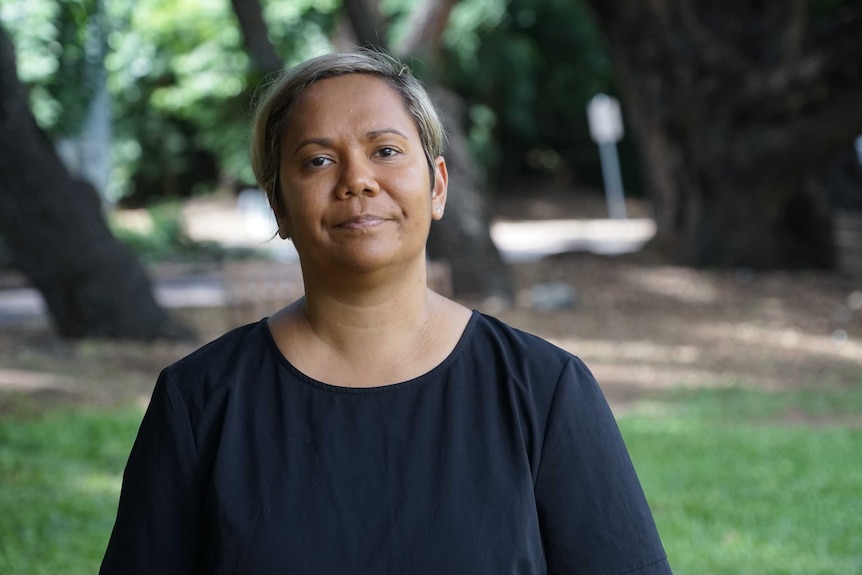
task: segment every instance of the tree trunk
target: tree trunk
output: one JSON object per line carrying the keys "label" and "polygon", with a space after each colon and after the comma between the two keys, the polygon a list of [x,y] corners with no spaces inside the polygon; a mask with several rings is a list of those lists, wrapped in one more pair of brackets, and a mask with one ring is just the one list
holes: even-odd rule
{"label": "tree trunk", "polygon": [[263,16],[260,0],[231,0],[234,12],[237,18],[242,35],[245,49],[255,69],[264,74],[276,72],[284,68],[284,63],[268,37],[268,28]]}
{"label": "tree trunk", "polygon": [[449,15],[457,0],[425,0],[418,3],[411,14],[407,24],[406,31],[395,49],[396,53],[404,56],[415,55],[423,53],[432,53],[435,57],[439,53],[440,43],[448,21]]}
{"label": "tree trunk", "polygon": [[[424,30],[420,42],[410,36],[400,45],[410,53],[395,53],[402,61],[414,56],[424,61],[427,73],[424,78],[428,84],[428,89],[448,133],[449,146],[445,154],[450,175],[450,184],[445,217],[433,225],[428,244],[429,256],[446,261],[451,268],[453,293],[458,297],[481,298],[494,298],[509,304],[513,299],[513,288],[509,271],[490,235],[490,215],[485,197],[484,178],[468,146],[464,126],[463,101],[459,96],[434,83],[433,70],[440,38],[455,0],[425,0],[414,7],[408,35],[415,35]],[[386,48],[385,39],[378,32],[381,28],[378,13],[363,0],[342,0],[359,44]],[[354,20],[356,13],[365,14],[360,22]]]}
{"label": "tree trunk", "polygon": [[342,5],[346,14],[357,43],[365,47],[383,47],[387,45],[387,31],[386,22],[379,16],[379,2],[375,0],[343,0]]}
{"label": "tree trunk", "polygon": [[458,296],[472,298],[496,298],[510,305],[513,297],[512,282],[509,271],[490,235],[490,220],[484,187],[484,176],[469,149],[466,135],[463,128],[464,102],[460,96],[435,84],[428,90],[447,129],[449,141],[446,156],[450,182],[445,215],[442,219],[433,223],[428,243],[428,251],[430,258],[447,261],[451,269],[453,293]]}
{"label": "tree trunk", "polygon": [[59,332],[65,337],[84,337],[88,336],[135,339],[188,336],[189,332],[170,319],[154,300],[149,281],[141,265],[131,252],[114,238],[104,220],[100,199],[92,186],[69,176],[48,140],[37,126],[29,109],[25,92],[16,75],[14,47],[0,28],[0,230],[12,253],[16,265],[41,293]]}
{"label": "tree trunk", "polygon": [[862,2],[847,3],[833,14],[815,14],[803,0],[764,3],[663,0],[645,3],[622,0],[591,0],[610,47],[628,119],[639,142],[656,212],[659,243],[677,260],[685,264],[764,267],[831,266],[833,262],[829,208],[822,184],[828,166],[862,130]]}

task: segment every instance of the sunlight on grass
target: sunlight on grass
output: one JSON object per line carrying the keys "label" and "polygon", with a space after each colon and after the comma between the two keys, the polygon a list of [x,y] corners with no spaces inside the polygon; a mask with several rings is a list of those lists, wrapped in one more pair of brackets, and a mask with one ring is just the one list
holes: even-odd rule
{"label": "sunlight on grass", "polygon": [[[858,511],[862,469],[857,461],[862,441],[862,386],[776,394],[733,387],[671,392],[663,399],[641,403],[619,421],[677,575],[840,575],[862,573],[862,515]],[[0,423],[0,574],[9,575],[61,573],[74,575],[96,573],[114,520],[122,470],[143,412],[129,407],[121,410],[56,413]]]}
{"label": "sunlight on grass", "polygon": [[113,523],[123,468],[142,414],[141,410],[125,409],[113,412],[54,413],[34,419],[0,422],[0,574],[96,574]]}
{"label": "sunlight on grass", "polygon": [[73,483],[72,488],[80,493],[97,497],[106,497],[118,499],[120,492],[120,486],[122,479],[122,473],[91,473],[71,478]]}
{"label": "sunlight on grass", "polygon": [[786,413],[817,415],[857,413],[862,424],[862,389],[774,394],[733,388],[683,393],[660,409],[653,405],[622,418],[621,426],[655,515],[676,574],[806,574],[842,574],[862,572],[862,517],[850,502],[858,500],[862,474],[857,458],[862,440],[862,426],[831,425],[818,418],[816,427],[783,421]]}

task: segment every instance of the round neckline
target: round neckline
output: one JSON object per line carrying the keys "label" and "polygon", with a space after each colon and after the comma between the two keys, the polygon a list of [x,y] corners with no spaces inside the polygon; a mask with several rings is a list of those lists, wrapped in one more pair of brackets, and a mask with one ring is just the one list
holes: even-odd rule
{"label": "round neckline", "polygon": [[448,367],[465,346],[480,316],[479,312],[474,309],[454,348],[441,362],[427,372],[413,378],[400,382],[385,385],[369,387],[350,387],[331,384],[321,381],[307,375],[291,363],[278,348],[268,323],[268,318],[263,318],[260,322],[268,346],[281,366],[287,369],[301,381],[315,388],[334,393],[358,394],[390,392],[412,387],[434,377],[436,373]]}

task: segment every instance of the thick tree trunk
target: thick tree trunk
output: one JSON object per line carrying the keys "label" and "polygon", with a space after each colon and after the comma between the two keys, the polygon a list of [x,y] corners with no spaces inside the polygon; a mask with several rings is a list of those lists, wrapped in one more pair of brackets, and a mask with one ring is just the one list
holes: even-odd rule
{"label": "thick tree trunk", "polygon": [[[481,298],[494,298],[509,304],[513,298],[513,288],[509,271],[490,235],[490,215],[485,195],[484,178],[470,152],[464,127],[463,102],[460,97],[433,82],[433,62],[436,58],[439,40],[455,0],[425,0],[414,6],[407,37],[399,47],[410,51],[395,53],[402,61],[414,56],[423,61],[427,67],[425,76],[431,96],[441,116],[448,134],[449,146],[445,153],[450,175],[450,184],[445,217],[433,225],[428,245],[429,254],[432,258],[446,261],[451,268],[453,293],[458,297]],[[386,48],[385,39],[378,34],[381,29],[378,13],[364,0],[342,0],[359,44]],[[361,21],[353,20],[358,12],[364,15]],[[411,37],[421,32],[421,38]]]}
{"label": "thick tree trunk", "polygon": [[68,338],[89,336],[138,339],[187,336],[188,332],[169,318],[154,300],[148,278],[135,256],[114,238],[104,220],[100,199],[91,185],[71,178],[59,160],[51,144],[37,126],[30,112],[24,90],[17,78],[13,45],[0,29],[0,231],[10,248],[17,266],[41,293],[59,332]]}
{"label": "thick tree trunk", "polygon": [[428,243],[428,253],[431,258],[447,261],[451,269],[453,293],[461,297],[496,298],[510,304],[513,298],[512,281],[508,269],[490,235],[490,221],[483,176],[469,150],[466,135],[463,128],[464,104],[461,97],[439,86],[432,86],[429,92],[448,132],[449,145],[445,154],[450,180],[445,216],[440,220],[433,223]]}
{"label": "thick tree trunk", "polygon": [[829,208],[821,182],[829,165],[862,129],[862,2],[848,3],[838,12],[813,19],[804,0],[766,3],[665,0],[644,3],[621,0],[591,0],[601,27],[607,36],[620,83],[627,116],[640,145],[656,211],[659,243],[686,264],[766,267],[831,266],[833,262]]}

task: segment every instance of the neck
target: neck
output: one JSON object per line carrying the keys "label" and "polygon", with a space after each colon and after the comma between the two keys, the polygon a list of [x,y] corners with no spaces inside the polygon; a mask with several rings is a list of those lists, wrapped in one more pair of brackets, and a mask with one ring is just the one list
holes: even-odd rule
{"label": "neck", "polygon": [[469,310],[426,289],[424,258],[421,267],[412,268],[413,273],[402,273],[379,282],[372,281],[375,274],[363,275],[359,280],[339,274],[339,281],[314,281],[328,276],[304,273],[306,296],[270,317],[269,323],[279,349],[299,370],[316,379],[335,385],[363,387],[385,385],[407,380],[427,372],[444,360],[456,345],[471,315]]}
{"label": "neck", "polygon": [[305,279],[304,315],[308,326],[317,338],[327,345],[343,354],[351,355],[354,350],[367,351],[369,341],[395,343],[424,332],[431,313],[432,300],[426,286],[425,262],[423,258],[421,267],[415,266],[411,273],[401,273],[397,277],[375,278],[372,273],[359,278],[347,279],[343,277],[328,281],[317,281],[313,276]]}

